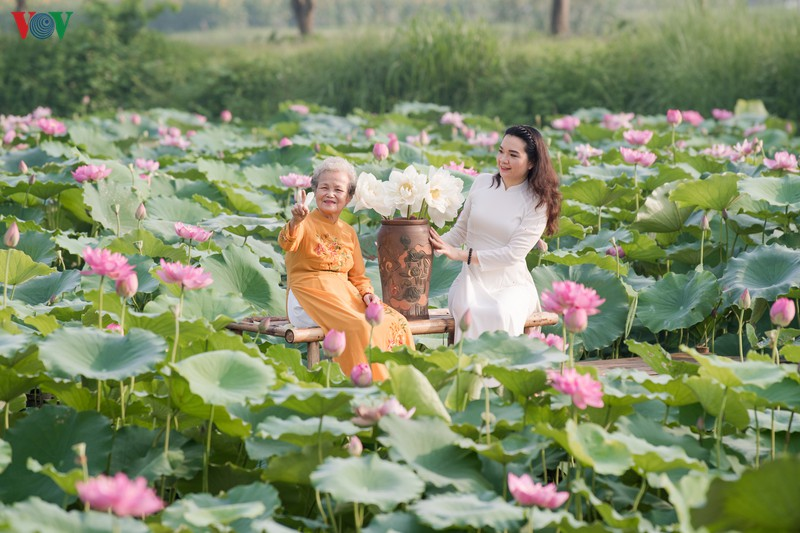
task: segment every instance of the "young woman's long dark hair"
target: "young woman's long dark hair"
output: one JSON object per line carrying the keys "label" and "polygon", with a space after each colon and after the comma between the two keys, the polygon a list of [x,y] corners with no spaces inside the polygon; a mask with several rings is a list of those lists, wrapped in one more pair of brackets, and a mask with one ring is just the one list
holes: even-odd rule
{"label": "young woman's long dark hair", "polygon": [[[550,236],[557,232],[562,198],[559,189],[559,179],[552,165],[547,147],[540,133],[536,128],[526,125],[518,125],[507,128],[504,135],[510,135],[522,139],[526,146],[526,152],[532,167],[528,172],[527,180],[534,195],[538,200],[536,207],[546,206],[548,217],[544,235]],[[493,177],[493,185],[500,186],[502,179],[498,171]]]}

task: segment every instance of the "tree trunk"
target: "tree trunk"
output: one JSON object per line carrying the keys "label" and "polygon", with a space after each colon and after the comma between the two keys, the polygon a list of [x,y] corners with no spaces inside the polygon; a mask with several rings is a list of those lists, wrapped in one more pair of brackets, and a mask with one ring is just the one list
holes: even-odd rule
{"label": "tree trunk", "polygon": [[296,19],[300,33],[304,36],[309,35],[312,31],[315,0],[291,0],[292,9]]}
{"label": "tree trunk", "polygon": [[26,0],[16,0],[16,11],[20,12],[21,11],[25,11],[26,9]]}
{"label": "tree trunk", "polygon": [[554,0],[552,5],[551,30],[552,35],[566,35],[569,31],[569,22],[570,4],[569,0]]}

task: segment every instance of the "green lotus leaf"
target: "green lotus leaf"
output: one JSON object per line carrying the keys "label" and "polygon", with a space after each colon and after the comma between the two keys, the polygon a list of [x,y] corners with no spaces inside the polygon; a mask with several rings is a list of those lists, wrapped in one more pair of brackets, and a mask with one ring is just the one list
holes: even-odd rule
{"label": "green lotus leaf", "polygon": [[795,375],[795,379],[798,380],[795,370],[765,362],[749,361],[744,363],[725,357],[713,355],[703,355],[687,347],[686,350],[700,365],[699,375],[712,378],[727,387],[736,387],[747,385],[764,389],[789,377],[791,373]]}
{"label": "green lotus leaf", "polygon": [[652,345],[635,341],[631,339],[626,339],[625,343],[630,351],[640,357],[658,374],[676,377],[683,375],[692,375],[698,373],[698,365],[681,361],[673,360],[668,353],[659,345]]}
{"label": "green lotus leaf", "polygon": [[724,406],[723,415],[723,420],[741,430],[747,428],[750,423],[750,416],[742,395],[737,390],[724,386],[713,379],[705,377],[692,376],[687,379],[687,384],[693,391],[706,412],[715,417],[719,415],[721,406]]}
{"label": "green lotus leaf", "polygon": [[737,302],[746,288],[753,299],[760,298],[773,302],[777,297],[787,294],[792,287],[799,287],[800,279],[800,253],[798,249],[793,249],[777,244],[757,247],[753,249],[742,253],[730,260],[720,281],[721,285],[724,289],[724,295],[727,302]]}
{"label": "green lotus leaf", "polygon": [[520,525],[524,520],[524,511],[519,507],[509,504],[500,497],[491,492],[484,492],[477,494],[439,494],[418,502],[410,506],[411,510],[418,516],[420,520],[436,530],[443,530],[448,528],[477,529],[481,530],[491,528],[497,531],[518,531]]}
{"label": "green lotus leaf", "polygon": [[347,421],[342,421],[334,417],[328,416],[303,419],[297,416],[293,415],[286,418],[274,416],[268,416],[256,426],[254,432],[255,436],[265,439],[280,440],[302,446],[317,442],[317,438],[320,434],[323,441],[331,437],[341,437],[356,434],[360,429],[352,423]]}
{"label": "green lotus leaf", "polygon": [[22,334],[10,334],[0,327],[0,358],[7,359],[12,359],[17,352],[28,345],[31,340],[28,335]]}
{"label": "green lotus leaf", "polygon": [[[204,319],[216,329],[221,329],[233,322],[237,322],[250,314],[251,306],[236,294],[226,298],[219,297],[211,288],[205,289],[185,292],[183,300],[182,317],[190,321],[195,321],[200,318]],[[159,313],[164,316],[166,312],[171,312],[173,307],[177,305],[177,299],[167,295],[162,295],[147,304],[144,309],[149,313]]]}
{"label": "green lotus leaf", "polygon": [[55,269],[34,261],[27,254],[15,249],[0,250],[0,285],[3,280],[7,280],[8,285],[18,285],[32,278],[39,276],[43,276],[55,271]]}
{"label": "green lotus leaf", "polygon": [[551,237],[553,239],[570,236],[579,240],[585,237],[586,231],[585,227],[572,221],[569,217],[561,217],[559,220],[559,224],[557,232]]}
{"label": "green lotus leaf", "polygon": [[[112,173],[110,178],[93,183],[88,181],[83,184],[83,192],[84,202],[89,209],[93,219],[107,229],[118,235],[137,229],[139,224],[134,214],[142,202],[142,198],[133,192],[131,183],[119,181],[112,181]],[[116,216],[115,209],[119,209]],[[114,163],[113,168],[117,168]],[[130,173],[125,170],[126,174]]]}
{"label": "green lotus leaf", "polygon": [[654,263],[666,257],[666,252],[654,239],[643,233],[633,232],[634,236],[633,241],[621,244],[624,250],[628,259],[635,261],[645,261]]}
{"label": "green lotus leaf", "polygon": [[430,279],[430,294],[431,298],[446,295],[449,291],[450,287],[457,277],[461,270],[461,262],[448,260],[444,255],[438,256],[433,255],[432,268]]}
{"label": "green lotus leaf", "polygon": [[412,420],[389,416],[383,418],[378,424],[388,435],[379,437],[380,442],[391,448],[392,457],[403,460],[416,471],[420,478],[438,487],[451,486],[462,492],[474,492],[491,489],[490,483],[481,473],[481,464],[475,453],[468,450],[463,450],[458,446],[459,436],[452,432],[445,423],[437,419],[428,419]]}
{"label": "green lotus leaf", "polygon": [[74,291],[80,286],[81,276],[78,270],[65,270],[60,272],[56,272],[31,279],[17,286],[14,293],[14,298],[31,305],[44,304],[50,303],[65,293]]}
{"label": "green lotus leaf", "polygon": [[380,459],[375,453],[357,458],[327,458],[310,476],[313,487],[320,491],[330,493],[335,501],[342,503],[355,502],[379,507],[382,511],[391,511],[399,504],[409,502],[419,498],[425,488],[425,483],[407,467]]}
{"label": "green lotus leaf", "polygon": [[[222,405],[212,405],[197,394],[193,393],[187,381],[179,378],[173,381],[170,393],[172,405],[177,407],[184,413],[191,416],[194,423],[198,424],[205,420],[209,420],[213,415],[213,421],[219,431],[226,435],[241,438],[245,438],[250,435],[250,426],[243,420],[230,412]],[[164,405],[159,405],[157,409],[162,409]]]}
{"label": "green lotus leaf", "polygon": [[90,155],[100,157],[105,157],[113,159],[122,157],[121,152],[116,145],[113,138],[104,132],[99,126],[87,121],[73,121],[70,126],[70,139],[76,146],[84,149],[84,152]]}
{"label": "green lotus leaf", "polygon": [[77,412],[67,407],[46,405],[18,421],[3,436],[13,449],[12,462],[0,476],[0,500],[7,504],[24,500],[32,495],[47,501],[62,504],[75,498],[69,497],[49,478],[43,474],[31,472],[27,467],[28,459],[32,458],[41,464],[51,464],[57,471],[64,472],[76,467],[76,452],[71,448],[76,444],[85,442],[89,475],[94,476],[106,470],[108,456],[112,446],[113,435],[109,419],[93,411]]}
{"label": "green lotus leaf", "polygon": [[283,219],[262,217],[252,217],[248,216],[220,214],[201,223],[200,226],[208,230],[218,232],[228,231],[242,237],[256,233],[262,230],[266,230],[271,232],[287,224]]}
{"label": "green lotus leaf", "polygon": [[674,448],[684,453],[689,457],[700,462],[709,463],[711,451],[705,448],[694,433],[688,432],[679,427],[673,428],[663,425],[659,421],[648,418],[637,412],[629,416],[622,416],[615,423],[616,428],[623,434],[632,436],[643,441],[652,446],[670,449]]}
{"label": "green lotus leaf", "polygon": [[527,336],[511,337],[504,332],[486,332],[477,339],[465,341],[463,348],[465,353],[474,355],[477,362],[502,366],[507,368],[546,369],[550,368],[555,364],[567,360],[566,356],[558,350]]}
{"label": "green lotus leaf", "polygon": [[148,533],[152,530],[141,520],[129,517],[118,517],[112,514],[94,511],[66,511],[58,505],[44,501],[38,497],[34,496],[27,500],[2,509],[2,518],[9,524],[14,524],[14,531],[27,532],[91,533],[108,533],[112,531],[125,531],[129,533]]}
{"label": "green lotus leaf", "polygon": [[[650,400],[667,400],[667,394],[658,392],[654,393],[642,385],[647,373],[639,370],[611,369],[599,378],[604,392],[603,399],[606,406],[620,407],[632,405]],[[579,364],[587,365],[587,361]]]}
{"label": "green lotus leaf", "polygon": [[[42,263],[49,266],[54,260],[56,256],[55,251],[55,246],[48,232],[40,233],[43,229],[37,229],[33,231],[26,231],[20,226],[20,239],[15,249],[26,254],[36,262]],[[0,242],[0,249],[7,249],[9,248]],[[2,231],[4,235],[7,228]]]}
{"label": "green lotus leaf", "polygon": [[19,373],[16,369],[17,365],[11,367],[7,366],[0,366],[0,402],[9,402],[32,390],[38,383],[44,379],[41,375],[31,376]]}
{"label": "green lotus leaf", "polygon": [[402,365],[390,364],[388,366],[394,394],[403,406],[409,409],[416,408],[415,416],[432,416],[440,418],[449,423],[450,417],[437,392],[425,376],[417,369],[409,365]]}
{"label": "green lotus leaf", "polygon": [[[632,228],[642,232],[659,232],[663,233],[680,231],[684,228],[685,222],[694,209],[694,206],[679,207],[669,196],[671,192],[682,182],[671,182],[656,188],[646,199],[637,216],[636,221],[632,224]],[[686,182],[691,185],[695,182]]]}
{"label": "green lotus leaf", "polygon": [[511,433],[501,440],[495,440],[490,444],[478,443],[474,441],[465,439],[458,444],[461,448],[474,450],[480,455],[504,465],[516,462],[522,462],[535,456],[553,443],[549,439],[541,442],[541,437],[533,433]]}
{"label": "green lotus leaf", "polygon": [[582,179],[576,181],[570,185],[561,187],[560,190],[566,200],[571,199],[590,205],[600,207],[606,206],[622,198],[630,198],[634,196],[634,192],[629,188],[622,187],[618,185],[610,186],[603,181],[595,179]]}
{"label": "green lotus leaf", "polygon": [[102,380],[121,380],[154,370],[157,363],[165,359],[167,346],[164,340],[150,331],[139,329],[132,329],[124,336],[110,333],[93,328],[76,328],[72,327],[59,329],[51,334],[39,345],[39,357],[53,378],[68,381],[75,380],[79,376]]}
{"label": "green lotus leaf", "polygon": [[411,513],[401,512],[392,512],[394,513],[379,514],[375,515],[369,524],[363,528],[363,533],[386,533],[394,531],[406,531],[410,533],[432,533],[436,530],[423,524],[422,524],[417,516]]}
{"label": "green lotus leaf", "polygon": [[671,191],[669,198],[681,207],[691,206],[706,210],[713,210],[719,212],[728,208],[739,195],[738,182],[744,175],[731,173],[723,173],[719,174],[713,174],[704,179],[693,181],[682,181]]}
{"label": "green lotus leaf", "polygon": [[9,443],[1,439],[0,440],[0,474],[5,470],[7,466],[11,463],[12,453],[11,447]]}
{"label": "green lotus leaf", "polygon": [[637,317],[647,328],[656,333],[663,330],[675,330],[692,326],[704,320],[709,314],[719,300],[721,295],[719,284],[711,272],[705,271],[700,273],[680,274],[669,273],[651,287],[642,290],[639,294]]}
{"label": "green lotus leaf", "polygon": [[[570,267],[557,266],[551,267],[538,267],[531,272],[540,295],[545,290],[552,290],[552,281],[570,280],[596,290],[605,301],[599,308],[599,313],[588,317],[588,326],[586,330],[576,336],[584,345],[586,350],[598,349],[609,345],[624,333],[629,307],[627,291],[616,276],[615,271],[611,272],[592,265],[579,265]],[[561,335],[561,323],[547,330]],[[615,263],[615,258],[609,258]]]}
{"label": "green lotus leaf", "polygon": [[171,476],[181,479],[190,479],[202,469],[203,445],[188,438],[175,431],[171,431],[168,454],[163,450],[164,435],[162,430],[153,430],[133,425],[123,427],[117,431],[110,458],[109,472],[124,472],[131,479],[140,476],[151,482],[163,476]]}
{"label": "green lotus leaf", "polygon": [[618,271],[621,275],[627,275],[628,271],[628,265],[624,262],[617,263],[615,257],[593,251],[574,253],[563,250],[555,250],[554,252],[543,254],[542,259],[547,262],[569,266],[578,265],[594,265],[606,270]]}
{"label": "green lotus leaf", "polygon": [[489,365],[483,368],[484,375],[492,377],[496,379],[508,390],[522,398],[527,398],[537,393],[547,389],[549,387],[545,369],[511,369],[493,365]]}
{"label": "green lotus leaf", "polygon": [[208,403],[214,405],[227,405],[231,403],[240,403],[250,400],[262,399],[276,382],[274,369],[258,359],[239,351],[229,350],[218,350],[196,354],[176,364],[177,372],[187,380],[192,391]]}
{"label": "green lotus leaf", "polygon": [[785,456],[764,463],[757,469],[749,469],[743,472],[737,480],[726,480],[718,478],[711,481],[705,500],[705,504],[692,510],[691,516],[693,525],[712,531],[801,531],[799,518],[801,513],[800,492],[800,468],[798,456]]}
{"label": "green lotus leaf", "polygon": [[282,406],[312,417],[317,417],[323,415],[336,415],[342,412],[346,414],[350,413],[349,403],[358,398],[359,402],[378,391],[374,388],[324,388],[313,386],[306,388],[301,385],[287,383],[281,388],[270,392],[270,397],[276,405]]}
{"label": "green lotus leaf", "polygon": [[780,178],[762,177],[755,178],[749,177],[742,179],[738,184],[740,192],[747,194],[757,201],[764,201],[771,205],[785,207],[789,208],[790,210],[798,213],[800,205],[800,179],[798,175],[790,174]]}
{"label": "green lotus leaf", "polygon": [[283,148],[271,149],[255,153],[243,163],[247,165],[263,166],[269,164],[279,164],[282,168],[295,169],[300,169],[307,174],[312,167],[312,159],[315,154],[313,150],[308,146],[295,144]]}
{"label": "green lotus leaf", "polygon": [[218,294],[225,296],[234,293],[239,295],[257,310],[265,311],[272,315],[283,316],[286,312],[286,291],[279,286],[280,280],[280,273],[274,269],[263,266],[255,255],[248,249],[230,244],[222,253],[207,257],[200,262],[205,271],[211,274],[214,280],[212,287]]}

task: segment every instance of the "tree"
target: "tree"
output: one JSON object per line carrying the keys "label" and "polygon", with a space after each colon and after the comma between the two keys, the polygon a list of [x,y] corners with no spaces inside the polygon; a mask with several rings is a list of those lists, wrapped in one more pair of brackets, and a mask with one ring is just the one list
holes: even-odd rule
{"label": "tree", "polygon": [[291,0],[292,9],[302,36],[308,35],[312,32],[314,8],[315,8],[315,0]]}
{"label": "tree", "polygon": [[25,11],[26,9],[26,0],[16,0],[16,11]]}
{"label": "tree", "polygon": [[569,21],[570,5],[569,0],[554,0],[552,5],[551,26],[551,31],[552,35],[566,35],[569,31]]}

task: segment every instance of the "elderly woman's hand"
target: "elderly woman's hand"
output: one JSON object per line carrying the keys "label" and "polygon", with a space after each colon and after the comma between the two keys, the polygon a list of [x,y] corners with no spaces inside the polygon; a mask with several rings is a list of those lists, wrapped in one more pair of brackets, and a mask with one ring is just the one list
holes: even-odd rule
{"label": "elderly woman's hand", "polygon": [[372,303],[380,303],[380,301],[379,297],[372,293],[367,293],[363,296],[363,300],[366,306],[368,306]]}
{"label": "elderly woman's hand", "polygon": [[302,189],[296,192],[296,203],[292,208],[291,213],[293,218],[290,222],[290,228],[293,229],[304,220],[309,213],[309,209],[306,203],[306,192]]}

